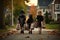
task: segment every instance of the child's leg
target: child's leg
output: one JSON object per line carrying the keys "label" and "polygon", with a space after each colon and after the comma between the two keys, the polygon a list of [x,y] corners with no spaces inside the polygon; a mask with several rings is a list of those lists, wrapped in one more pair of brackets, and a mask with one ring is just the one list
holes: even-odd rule
{"label": "child's leg", "polygon": [[24,33],[24,28],[22,23],[21,28],[21,33],[25,34]]}
{"label": "child's leg", "polygon": [[42,28],[40,26],[39,30],[39,34],[41,34]]}
{"label": "child's leg", "polygon": [[39,22],[39,34],[41,34],[42,29],[41,22]]}
{"label": "child's leg", "polygon": [[28,26],[30,26],[29,30],[29,34],[32,34],[32,31],[31,24]]}

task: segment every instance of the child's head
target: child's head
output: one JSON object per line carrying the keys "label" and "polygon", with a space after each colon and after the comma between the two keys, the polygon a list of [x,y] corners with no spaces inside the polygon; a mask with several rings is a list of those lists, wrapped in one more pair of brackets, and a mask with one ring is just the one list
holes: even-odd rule
{"label": "child's head", "polygon": [[38,15],[42,15],[42,11],[40,11],[39,10]]}

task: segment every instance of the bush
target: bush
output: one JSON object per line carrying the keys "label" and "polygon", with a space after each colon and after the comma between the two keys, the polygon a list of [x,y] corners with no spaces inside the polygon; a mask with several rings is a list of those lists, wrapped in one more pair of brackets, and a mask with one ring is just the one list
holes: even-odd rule
{"label": "bush", "polygon": [[50,23],[50,20],[48,12],[46,12],[45,15],[45,21],[47,24]]}
{"label": "bush", "polygon": [[59,24],[46,24],[46,28],[49,29],[60,29]]}
{"label": "bush", "polygon": [[10,27],[11,23],[11,16],[9,14],[5,19],[5,25],[9,25]]}

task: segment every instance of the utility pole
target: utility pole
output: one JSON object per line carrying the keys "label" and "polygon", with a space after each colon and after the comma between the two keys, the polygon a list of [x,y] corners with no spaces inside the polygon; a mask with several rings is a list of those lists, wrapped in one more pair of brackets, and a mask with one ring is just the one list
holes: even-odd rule
{"label": "utility pole", "polygon": [[11,0],[12,2],[12,26],[14,26],[13,17],[13,0]]}

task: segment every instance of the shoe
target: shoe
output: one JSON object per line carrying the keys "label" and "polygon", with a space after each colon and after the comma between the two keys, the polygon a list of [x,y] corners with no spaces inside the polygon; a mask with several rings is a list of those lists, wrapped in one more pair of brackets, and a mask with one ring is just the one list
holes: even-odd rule
{"label": "shoe", "polygon": [[21,34],[24,34],[24,31],[21,31]]}
{"label": "shoe", "polygon": [[41,32],[38,33],[41,34]]}
{"label": "shoe", "polygon": [[32,34],[32,31],[29,31],[29,34]]}
{"label": "shoe", "polygon": [[26,36],[25,38],[30,38],[30,36]]}

